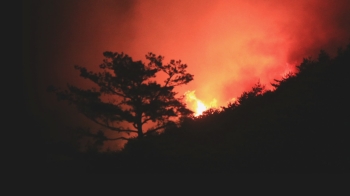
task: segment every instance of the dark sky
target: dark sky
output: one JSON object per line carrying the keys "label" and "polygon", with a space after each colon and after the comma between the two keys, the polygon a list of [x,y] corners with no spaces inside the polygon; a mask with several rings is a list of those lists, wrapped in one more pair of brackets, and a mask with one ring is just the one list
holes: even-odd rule
{"label": "dark sky", "polygon": [[[188,71],[194,75],[194,81],[187,85],[176,90],[181,94],[194,90],[196,97],[206,105],[214,102],[218,106],[222,106],[248,89],[259,80],[268,86],[274,78],[279,78],[293,69],[304,57],[315,56],[322,48],[334,54],[337,48],[350,42],[350,0],[297,0],[291,1],[269,0],[223,1],[201,0],[72,0],[34,0],[23,2],[23,36],[24,70],[23,70],[25,97],[29,113],[36,119],[57,132],[62,132],[68,126],[79,124],[90,125],[72,108],[63,103],[58,103],[53,96],[44,91],[49,84],[64,87],[68,83],[89,88],[89,83],[81,78],[72,67],[77,64],[96,71],[103,58],[102,53],[108,50],[129,54],[136,60],[144,60],[145,53],[150,52],[165,56],[165,61],[172,59],[180,59],[189,66]],[[194,109],[192,103],[188,105]]]}

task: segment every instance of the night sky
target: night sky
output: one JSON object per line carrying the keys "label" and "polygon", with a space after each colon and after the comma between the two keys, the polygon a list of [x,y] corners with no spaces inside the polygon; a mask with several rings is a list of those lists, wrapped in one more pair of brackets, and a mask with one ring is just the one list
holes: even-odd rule
{"label": "night sky", "polygon": [[[47,128],[47,134],[52,138],[64,137],[64,132],[77,125],[94,126],[71,106],[57,102],[55,96],[44,91],[49,84],[65,88],[67,83],[87,88],[91,86],[89,82],[79,77],[79,73],[73,68],[74,64],[84,66],[91,70],[98,71],[98,65],[103,62],[103,51],[123,52],[131,56],[135,60],[145,60],[145,54],[149,52],[165,56],[165,63],[171,59],[180,60],[188,65],[188,72],[194,75],[194,81],[175,90],[181,94],[190,91],[207,106],[223,106],[259,81],[271,89],[270,82],[294,71],[294,67],[306,57],[315,57],[322,48],[334,55],[338,48],[350,42],[350,0],[296,0],[292,1],[268,0],[232,0],[228,1],[200,0],[95,0],[34,0],[23,2],[23,37],[24,67],[23,74],[26,106],[33,119]],[[187,102],[190,108],[195,109],[192,102]]]}

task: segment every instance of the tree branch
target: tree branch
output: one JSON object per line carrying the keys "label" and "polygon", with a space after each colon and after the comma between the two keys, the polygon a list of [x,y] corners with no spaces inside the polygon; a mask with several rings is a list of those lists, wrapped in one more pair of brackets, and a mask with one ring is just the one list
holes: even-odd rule
{"label": "tree branch", "polygon": [[105,87],[109,88],[107,89],[109,90],[116,95],[120,96],[124,98],[131,98],[127,96],[117,92],[114,90],[109,86],[103,86]]}
{"label": "tree branch", "polygon": [[128,141],[132,139],[133,138],[119,137],[117,138],[106,138],[106,140],[112,140],[110,141],[117,140],[128,140]]}
{"label": "tree branch", "polygon": [[145,133],[143,134],[148,135],[154,133],[159,130],[166,127],[167,125],[166,124],[152,129],[150,129]]}
{"label": "tree branch", "polygon": [[153,119],[151,118],[147,118],[143,120],[142,123],[143,124],[144,124],[149,121]]}
{"label": "tree branch", "polygon": [[85,116],[97,124],[109,129],[113,131],[122,132],[133,133],[137,133],[137,131],[135,130],[125,129],[121,129],[114,127],[109,126],[100,122],[93,118],[89,117],[86,114]]}

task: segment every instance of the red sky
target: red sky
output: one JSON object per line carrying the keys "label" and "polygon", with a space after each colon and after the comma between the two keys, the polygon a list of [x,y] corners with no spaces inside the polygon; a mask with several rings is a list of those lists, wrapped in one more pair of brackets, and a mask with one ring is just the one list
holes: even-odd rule
{"label": "red sky", "polygon": [[47,85],[52,84],[63,87],[68,83],[88,87],[89,83],[79,77],[78,73],[73,69],[73,65],[77,64],[96,71],[103,58],[102,52],[109,50],[116,52],[123,52],[131,56],[136,60],[143,60],[146,53],[151,52],[165,56],[166,62],[172,59],[180,59],[189,66],[188,72],[194,74],[194,81],[176,90],[181,94],[195,90],[196,97],[208,104],[215,98],[219,106],[224,106],[231,99],[238,96],[258,81],[267,85],[275,78],[279,78],[288,71],[293,71],[294,66],[301,61],[303,57],[315,56],[322,48],[334,54],[337,48],[350,42],[350,0],[297,0],[291,1],[269,0],[229,0],[225,1],[215,0],[101,0],[62,0],[58,1],[34,0],[23,3],[23,36],[24,68],[23,75],[25,83],[26,101],[30,112],[49,125],[53,125],[62,130],[63,125],[82,120],[74,110],[57,103],[52,96],[44,92]]}

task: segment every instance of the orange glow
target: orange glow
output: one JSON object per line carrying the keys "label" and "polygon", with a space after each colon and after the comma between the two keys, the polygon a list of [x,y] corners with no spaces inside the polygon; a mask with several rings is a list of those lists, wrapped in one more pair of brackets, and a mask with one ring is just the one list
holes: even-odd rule
{"label": "orange glow", "polygon": [[[148,51],[164,56],[167,63],[171,59],[180,59],[188,65],[188,72],[194,75],[194,81],[185,86],[175,89],[180,95],[191,89],[196,91],[196,95],[202,102],[207,108],[214,95],[218,106],[224,106],[233,97],[239,97],[241,93],[249,89],[258,81],[265,85],[267,89],[272,90],[271,82],[275,79],[279,79],[287,73],[295,71],[294,66],[300,63],[304,57],[317,55],[320,48],[330,51],[338,48],[344,40],[348,40],[350,29],[347,20],[336,20],[349,16],[348,8],[349,4],[347,0],[340,0],[335,3],[329,0],[320,1],[314,0],[297,0],[288,2],[273,0],[260,1],[252,0],[243,1],[237,0],[222,0],[216,1],[202,0],[184,1],[186,0],[170,1],[153,0],[145,1],[123,1],[107,0],[103,4],[98,1],[88,0],[83,2],[71,0],[57,2],[49,7],[55,10],[41,10],[43,14],[36,17],[43,19],[38,25],[39,35],[41,46],[34,48],[45,49],[39,52],[43,71],[39,80],[59,86],[64,86],[67,82],[80,86],[88,87],[88,83],[77,76],[77,72],[71,71],[72,65],[78,64],[96,72],[101,61],[102,52],[108,50],[116,52],[123,52],[131,56],[135,60],[144,60],[144,56]],[[53,56],[47,52],[52,51],[49,46],[56,49]],[[60,13],[60,17],[51,17],[52,13]],[[157,78],[157,82],[163,82],[163,78]],[[46,66],[46,62],[51,62],[52,66]],[[45,24],[53,24],[47,29]],[[61,75],[67,76],[62,79]]]}
{"label": "orange glow", "polygon": [[203,112],[210,108],[216,107],[216,99],[214,99],[210,102],[208,106],[203,103],[203,101],[202,101],[196,97],[195,92],[195,90],[191,91],[187,91],[185,94],[187,104],[190,104],[189,108],[195,111],[194,116],[199,116],[203,114]]}
{"label": "orange glow", "polygon": [[[189,109],[194,110],[197,117],[211,107],[227,106],[227,102],[233,102],[245,91],[249,90],[259,81],[269,90],[275,89],[269,84],[291,72],[295,72],[295,66],[302,62],[303,57],[316,57],[321,48],[336,55],[337,48],[348,42],[350,37],[349,12],[350,0],[298,0],[290,1],[268,0],[190,0],[165,1],[161,0],[137,0],[133,1],[115,0],[95,1],[97,0],[37,1],[28,3],[26,14],[26,41],[28,52],[28,61],[23,72],[26,76],[26,88],[30,96],[27,100],[31,100],[30,107],[44,118],[50,118],[46,110],[58,112],[54,115],[63,115],[67,120],[60,118],[48,119],[48,125],[53,121],[59,125],[66,124],[70,126],[72,119],[78,124],[84,126],[90,122],[73,110],[59,107],[43,89],[50,85],[64,87],[67,83],[84,88],[90,88],[92,83],[79,77],[79,73],[73,70],[73,65],[81,65],[94,72],[101,71],[98,66],[102,61],[103,51],[123,52],[136,60],[143,60],[146,64],[145,54],[151,52],[165,57],[164,63],[168,63],[171,59],[180,60],[188,65],[188,73],[194,74],[194,80],[187,85],[176,87],[175,91],[180,95],[186,94],[186,102]],[[155,77],[156,81],[162,83],[165,77]],[[91,123],[92,129],[100,129],[97,125]]]}

